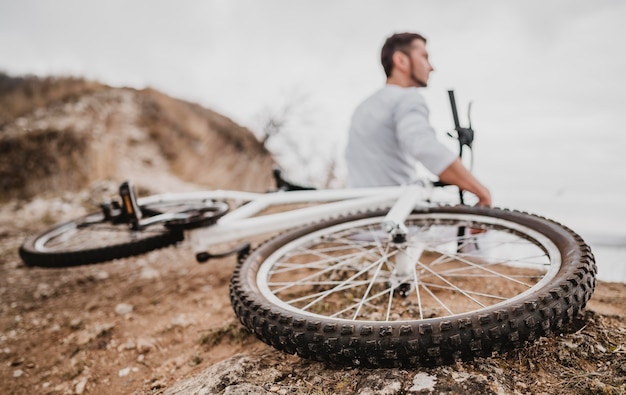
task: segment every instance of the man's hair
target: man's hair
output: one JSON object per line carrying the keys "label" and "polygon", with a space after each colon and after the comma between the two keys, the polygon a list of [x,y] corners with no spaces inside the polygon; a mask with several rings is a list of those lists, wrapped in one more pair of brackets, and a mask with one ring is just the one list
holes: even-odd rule
{"label": "man's hair", "polygon": [[414,40],[419,39],[426,43],[426,38],[419,34],[415,33],[406,32],[404,33],[398,33],[394,34],[387,39],[384,44],[381,51],[381,62],[387,77],[390,77],[393,67],[393,55],[397,50],[407,51]]}

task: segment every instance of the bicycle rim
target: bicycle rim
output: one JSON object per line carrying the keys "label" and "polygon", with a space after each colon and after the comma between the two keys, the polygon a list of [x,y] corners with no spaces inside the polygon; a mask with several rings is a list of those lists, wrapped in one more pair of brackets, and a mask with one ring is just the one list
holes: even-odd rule
{"label": "bicycle rim", "polygon": [[[392,285],[392,274],[395,264],[394,259],[402,252],[381,229],[382,217],[373,217],[336,225],[299,238],[285,245],[267,258],[259,269],[256,280],[262,295],[272,303],[292,312],[319,318],[335,318],[345,320],[402,321],[415,319],[415,312],[420,318],[447,317],[475,311],[505,303],[513,303],[553,280],[561,267],[561,255],[551,240],[528,227],[494,218],[452,214],[430,213],[409,218],[406,224],[409,231],[408,248],[418,247],[422,252],[416,262],[411,277]],[[457,236],[457,229],[461,226],[474,229],[490,230],[477,235]],[[404,296],[399,295],[402,284],[409,285],[413,291]],[[487,279],[491,292],[485,290]]]}
{"label": "bicycle rim", "polygon": [[28,266],[63,267],[99,263],[140,254],[175,243],[183,239],[183,232],[168,230],[161,226],[155,226],[141,230],[132,230],[127,223],[116,224],[105,220],[103,214],[95,213],[56,226],[26,240],[19,250],[22,259]]}

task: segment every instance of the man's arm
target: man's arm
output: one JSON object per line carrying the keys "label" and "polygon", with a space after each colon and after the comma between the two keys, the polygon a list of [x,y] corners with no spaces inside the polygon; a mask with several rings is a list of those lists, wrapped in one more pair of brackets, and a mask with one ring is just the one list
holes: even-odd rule
{"label": "man's arm", "polygon": [[458,186],[459,188],[470,192],[477,196],[479,200],[478,203],[479,206],[491,206],[492,203],[490,191],[477,180],[470,171],[466,169],[458,158],[456,160],[439,174],[439,179],[448,184],[452,184]]}

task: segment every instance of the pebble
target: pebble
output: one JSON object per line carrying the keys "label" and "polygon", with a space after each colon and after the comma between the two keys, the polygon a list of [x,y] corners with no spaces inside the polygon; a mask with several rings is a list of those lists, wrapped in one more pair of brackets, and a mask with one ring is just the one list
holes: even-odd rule
{"label": "pebble", "polygon": [[147,280],[156,279],[160,277],[160,272],[155,269],[148,267],[144,267],[141,272],[140,274],[140,278],[143,279]]}
{"label": "pebble", "polygon": [[172,321],[172,326],[178,326],[184,328],[185,328],[193,324],[194,322],[193,320],[188,318],[185,314],[179,314],[179,315],[175,317]]}
{"label": "pebble", "polygon": [[118,347],[118,351],[130,350],[135,349],[136,345],[134,341],[131,339],[129,339]]}
{"label": "pebble", "polygon": [[84,377],[76,384],[75,390],[75,394],[77,394],[79,395],[83,393],[85,389],[87,383],[87,379],[88,378]]}
{"label": "pebble", "polygon": [[101,280],[99,281],[105,280],[109,278],[109,273],[105,271],[98,271],[94,276],[96,280]]}
{"label": "pebble", "polygon": [[142,354],[148,353],[149,352],[156,347],[155,346],[154,340],[150,339],[143,338],[139,338],[136,342],[136,347],[138,352]]}
{"label": "pebble", "polygon": [[44,299],[49,297],[53,294],[53,290],[51,286],[49,284],[45,283],[39,283],[35,292],[34,295],[36,299]]}
{"label": "pebble", "polygon": [[413,386],[408,390],[411,392],[420,392],[426,390],[433,391],[435,385],[437,381],[437,377],[427,374],[429,373],[420,372],[415,375],[413,379]]}
{"label": "pebble", "polygon": [[75,330],[80,328],[82,324],[83,323],[82,318],[78,317],[73,319],[72,319],[69,324],[70,328]]}
{"label": "pebble", "polygon": [[18,369],[13,371],[13,376],[14,378],[18,378],[22,376],[24,372],[20,369]]}
{"label": "pebble", "polygon": [[116,314],[121,315],[125,315],[131,313],[133,310],[133,306],[129,304],[123,303],[119,303],[121,304],[116,305],[115,310]]}

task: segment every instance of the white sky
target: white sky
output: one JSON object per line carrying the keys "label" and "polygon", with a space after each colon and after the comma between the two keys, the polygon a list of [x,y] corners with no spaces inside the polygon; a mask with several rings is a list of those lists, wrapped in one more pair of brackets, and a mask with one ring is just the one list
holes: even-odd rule
{"label": "white sky", "polygon": [[432,61],[436,69],[424,93],[431,108],[431,121],[442,137],[453,127],[446,90],[455,89],[464,122],[467,102],[473,100],[473,126],[477,133],[475,172],[492,189],[496,204],[519,207],[556,217],[571,225],[602,233],[606,231],[626,235],[626,130],[621,129],[626,117],[626,0],[476,0],[393,0],[188,0],[170,1],[0,0],[0,70],[13,74],[78,75],[118,86],[153,87],[173,96],[194,101],[222,113],[256,131],[269,110],[276,112],[292,100],[297,103],[290,133],[319,156],[340,156],[351,112],[360,100],[383,84],[383,73],[378,61],[380,48],[386,36],[399,31],[418,31],[427,36]]}

